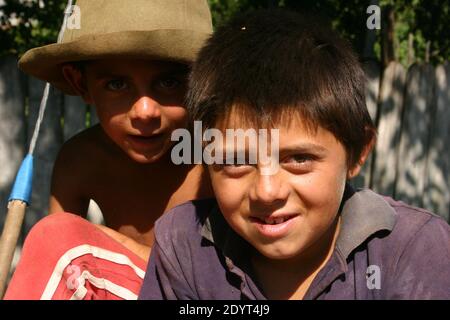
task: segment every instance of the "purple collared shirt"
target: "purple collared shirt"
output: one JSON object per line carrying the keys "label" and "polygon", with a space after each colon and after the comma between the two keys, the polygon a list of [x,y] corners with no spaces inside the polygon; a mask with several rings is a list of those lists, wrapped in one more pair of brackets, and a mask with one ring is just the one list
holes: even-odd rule
{"label": "purple collared shirt", "polygon": [[[450,226],[441,218],[431,213],[379,195],[369,190],[354,191],[351,187],[347,187],[341,212],[341,229],[331,258],[315,277],[303,299],[450,299]],[[255,281],[249,259],[251,247],[229,227],[219,210],[215,198],[188,202],[177,207],[157,220],[155,228],[155,242],[139,299],[187,299],[204,300],[267,299]]]}

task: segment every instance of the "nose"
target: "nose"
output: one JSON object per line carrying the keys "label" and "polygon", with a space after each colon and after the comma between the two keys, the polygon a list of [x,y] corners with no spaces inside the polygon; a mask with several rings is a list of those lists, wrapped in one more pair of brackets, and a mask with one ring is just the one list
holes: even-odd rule
{"label": "nose", "polygon": [[286,201],[289,195],[289,188],[287,184],[283,182],[280,178],[279,174],[270,175],[266,175],[258,174],[255,178],[254,184],[250,191],[249,196],[251,201],[262,204],[266,205],[270,205]]}
{"label": "nose", "polygon": [[146,122],[156,118],[161,118],[161,107],[158,102],[146,96],[142,96],[135,102],[130,111],[130,118],[133,120],[138,120]]}

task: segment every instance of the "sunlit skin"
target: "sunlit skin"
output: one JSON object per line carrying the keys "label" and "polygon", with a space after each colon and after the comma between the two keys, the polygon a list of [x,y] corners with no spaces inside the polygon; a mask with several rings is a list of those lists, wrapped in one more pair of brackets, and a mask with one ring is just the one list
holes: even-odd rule
{"label": "sunlit skin", "polygon": [[185,127],[187,114],[183,104],[186,85],[187,70],[179,65],[168,62],[151,62],[135,60],[123,60],[119,61],[101,60],[88,64],[85,73],[85,81],[86,90],[83,97],[88,104],[95,105],[100,123],[103,129],[112,140],[132,159],[141,163],[152,163],[162,157],[171,147],[170,135],[174,129]]}
{"label": "sunlit skin", "polygon": [[[295,117],[290,126],[280,124],[274,128],[279,129],[279,169],[274,175],[262,175],[262,165],[213,165],[208,167],[213,188],[221,210],[230,226],[256,249],[252,257],[252,263],[259,284],[268,297],[274,299],[302,299],[314,277],[330,257],[339,231],[339,217],[338,212],[347,179],[354,177],[360,171],[360,164],[349,168],[345,149],[332,133],[319,126],[316,131],[307,129],[303,120]],[[365,151],[361,158],[361,164],[367,155]],[[276,225],[272,224],[274,218]]]}
{"label": "sunlit skin", "polygon": [[153,228],[155,220],[173,207],[191,199],[206,197],[211,195],[201,166],[174,165],[170,158],[170,149],[174,143],[170,140],[172,131],[186,126],[186,110],[183,105],[186,88],[187,68],[179,64],[168,62],[118,58],[87,62],[81,71],[71,65],[64,66],[63,71],[66,78],[86,103],[95,106],[100,124],[86,130],[65,143],[54,166],[50,204],[50,213],[65,211],[79,214],[85,217],[90,199],[95,200],[101,209],[104,216],[106,227],[99,227],[112,236],[147,260],[154,239]]}

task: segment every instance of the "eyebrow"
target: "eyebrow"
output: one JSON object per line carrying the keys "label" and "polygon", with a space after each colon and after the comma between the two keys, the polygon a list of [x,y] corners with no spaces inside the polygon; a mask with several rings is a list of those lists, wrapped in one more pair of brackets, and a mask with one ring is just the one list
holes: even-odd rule
{"label": "eyebrow", "polygon": [[[155,76],[159,77],[163,77],[171,75],[176,76],[187,76],[189,72],[189,71],[184,68],[174,66],[174,67],[167,70],[165,70],[155,73]],[[107,70],[101,70],[95,73],[95,79],[113,78],[117,78],[130,79],[130,77],[125,75],[118,72]]]}
{"label": "eyebrow", "polygon": [[328,149],[320,145],[312,143],[301,143],[297,144],[294,144],[282,147],[280,147],[280,154],[283,153],[291,153],[295,152],[306,153],[313,153],[321,155],[325,155],[328,151]]}
{"label": "eyebrow", "polygon": [[189,71],[181,69],[176,69],[176,68],[172,70],[167,70],[162,72],[157,75],[159,76],[187,76],[189,73]]}
{"label": "eyebrow", "polygon": [[100,72],[95,75],[95,79],[98,80],[108,78],[114,78],[129,79],[129,77],[116,73],[105,71],[101,71],[103,72]]}
{"label": "eyebrow", "polygon": [[[324,156],[328,151],[328,149],[320,145],[312,143],[301,143],[297,144],[289,145],[284,147],[280,147],[279,154],[300,153],[312,153],[316,154],[320,156]],[[230,152],[239,153],[243,153],[248,154],[249,150],[247,149],[249,148],[241,149],[234,148],[228,151]],[[221,149],[216,149],[216,152],[222,153],[225,155],[228,150],[225,144]]]}

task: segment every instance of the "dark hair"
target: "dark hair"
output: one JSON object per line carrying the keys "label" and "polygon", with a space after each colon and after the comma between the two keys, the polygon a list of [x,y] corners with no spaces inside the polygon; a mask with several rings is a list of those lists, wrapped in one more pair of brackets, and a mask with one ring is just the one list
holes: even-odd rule
{"label": "dark hair", "polygon": [[348,164],[352,166],[356,164],[365,146],[372,141],[376,133],[375,128],[366,107],[364,90],[365,76],[356,57],[348,43],[340,38],[321,18],[278,9],[276,10],[262,10],[234,17],[228,24],[219,27],[200,52],[197,60],[194,64],[190,79],[187,104],[192,120],[202,121],[204,128],[212,128],[232,113],[239,112],[240,118],[251,124],[272,126],[285,120],[290,121],[294,116],[299,116],[306,121],[309,128],[316,129],[320,126],[330,131],[346,148]]}

